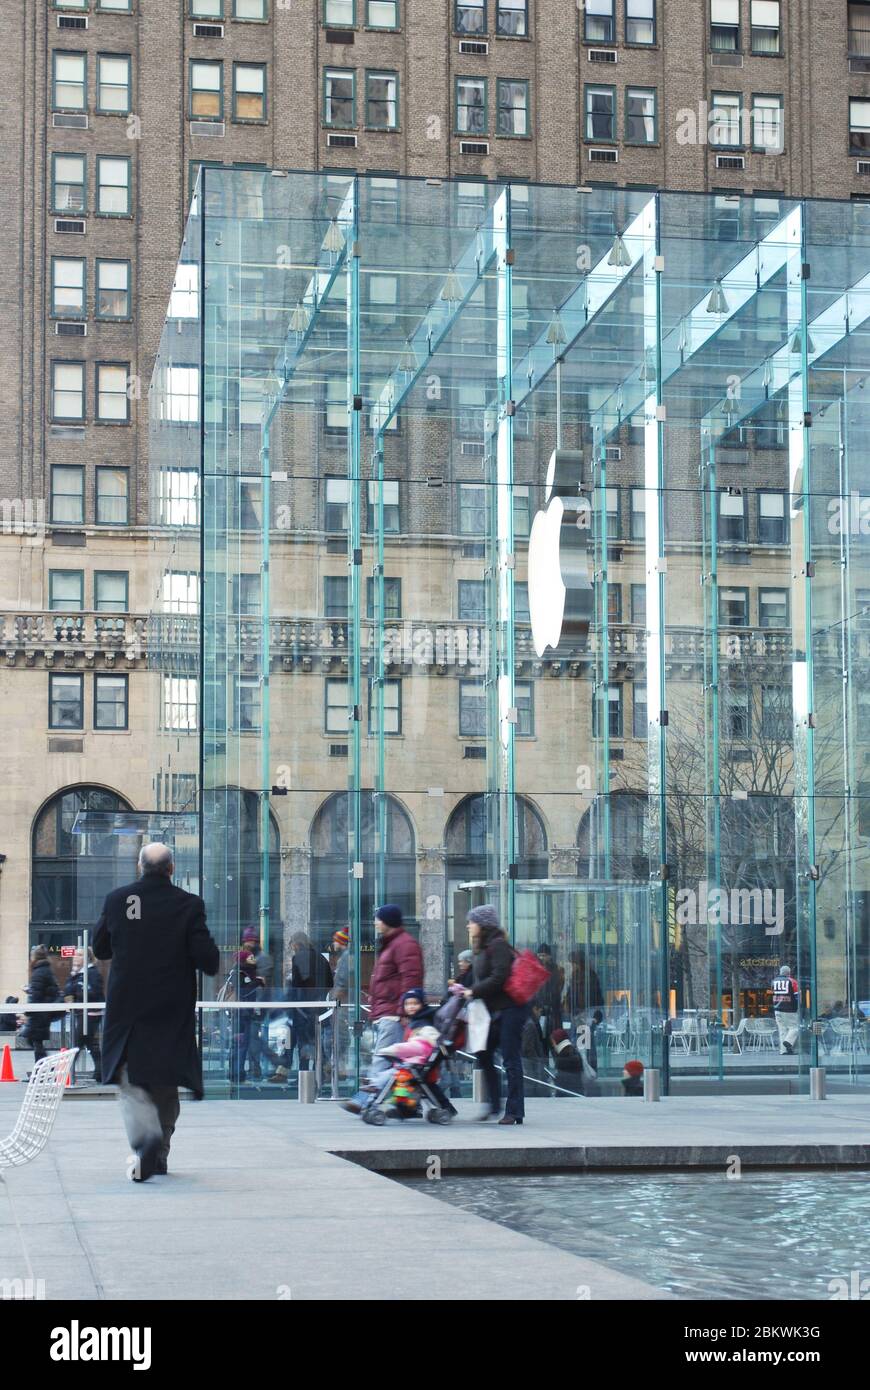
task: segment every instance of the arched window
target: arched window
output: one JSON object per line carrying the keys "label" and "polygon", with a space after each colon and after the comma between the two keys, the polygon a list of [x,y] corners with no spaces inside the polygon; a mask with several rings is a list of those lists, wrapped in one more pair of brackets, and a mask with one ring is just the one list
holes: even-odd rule
{"label": "arched window", "polygon": [[[203,791],[203,804],[205,834],[204,851],[205,880],[208,886],[209,927],[218,942],[232,949],[236,947],[246,926],[260,926],[261,881],[261,805],[258,793],[234,787],[221,787]],[[280,883],[280,831],[270,811],[269,850],[269,877],[270,919],[269,949],[278,968],[282,937]]]}
{"label": "arched window", "polygon": [[[416,839],[410,816],[392,796],[384,795],[381,809],[373,792],[361,792],[361,821],[364,874],[361,882],[363,931],[369,930],[378,898],[398,904],[406,918],[413,921],[416,916]],[[311,923],[319,929],[314,936],[318,944],[327,944],[332,931],[348,922],[348,910],[350,799],[348,793],[337,793],[328,798],[316,814],[311,828]],[[383,816],[382,830],[385,835],[383,868],[380,894],[378,890],[378,812]]]}
{"label": "arched window", "polygon": [[[136,878],[138,839],[112,834],[73,834],[73,827],[79,812],[105,812],[130,811],[129,804],[113,792],[95,786],[81,786],[64,790],[51,799],[38,814],[32,831],[32,884],[31,923],[34,928],[61,927],[74,930],[92,927],[96,924],[107,882],[119,886]],[[87,873],[78,873],[79,860],[89,860]],[[34,933],[34,941],[48,937],[49,932]]]}
{"label": "arched window", "polygon": [[[486,797],[482,794],[474,794],[465,798],[454,810],[448,822],[445,835],[448,884],[456,886],[461,882],[479,882],[487,879],[486,844]],[[526,797],[516,796],[515,801],[517,818],[516,829],[516,849],[519,879],[546,878],[548,871],[548,851],[546,834],[542,819],[533,804]]]}
{"label": "arched window", "polygon": [[627,790],[620,790],[608,794],[610,823],[609,834],[610,861],[608,874],[605,847],[606,829],[605,796],[599,796],[582,818],[578,829],[577,844],[580,851],[579,876],[587,879],[646,880],[650,877],[646,832],[648,801],[645,794]]}

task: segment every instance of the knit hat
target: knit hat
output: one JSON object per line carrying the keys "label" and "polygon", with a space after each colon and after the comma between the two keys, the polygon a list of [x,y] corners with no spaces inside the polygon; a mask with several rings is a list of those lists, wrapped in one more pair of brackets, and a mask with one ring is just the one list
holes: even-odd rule
{"label": "knit hat", "polygon": [[644,1071],[644,1064],[638,1060],[630,1060],[625,1063],[624,1070],[629,1077],[640,1077]]}
{"label": "knit hat", "polygon": [[551,1040],[553,1044],[558,1044],[568,1039],[569,1035],[564,1029],[554,1029],[551,1034]]}
{"label": "knit hat", "polygon": [[426,1006],[426,998],[424,989],[417,987],[405,992],[402,997],[402,1006],[410,998],[417,999],[422,1006]]}
{"label": "knit hat", "polygon": [[397,928],[402,926],[403,922],[401,909],[396,904],[386,904],[377,908],[374,916],[381,921],[384,925],[390,928]]}
{"label": "knit hat", "polygon": [[465,949],[458,954],[458,961],[463,962],[472,962],[474,957],[473,952],[469,949]]}
{"label": "knit hat", "polygon": [[255,927],[249,926],[244,929],[242,936],[242,941],[244,942],[259,941],[259,932]]}
{"label": "knit hat", "polygon": [[476,924],[485,929],[498,929],[500,925],[496,908],[491,904],[483,904],[470,910],[468,914],[468,922]]}
{"label": "knit hat", "polygon": [[344,929],[337,929],[333,934],[333,941],[344,947],[345,946],[349,945],[350,936],[348,931]]}

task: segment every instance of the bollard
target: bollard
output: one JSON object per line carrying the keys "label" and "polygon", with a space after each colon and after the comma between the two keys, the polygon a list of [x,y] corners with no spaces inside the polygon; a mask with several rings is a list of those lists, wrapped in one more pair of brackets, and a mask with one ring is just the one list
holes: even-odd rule
{"label": "bollard", "polygon": [[317,1078],[314,1070],[300,1070],[298,1074],[298,1099],[300,1103],[315,1103],[317,1096]]}
{"label": "bollard", "polygon": [[644,1072],[644,1085],[643,1100],[649,1102],[657,1102],[661,1100],[660,1085],[660,1071],[657,1069],[646,1069]]}
{"label": "bollard", "polygon": [[809,1069],[810,1085],[810,1099],[813,1101],[822,1101],[826,1099],[826,1069],[823,1067],[814,1067]]}
{"label": "bollard", "polygon": [[479,1068],[475,1068],[472,1073],[472,1097],[475,1102],[482,1104],[488,1102],[488,1095],[485,1083],[485,1076],[483,1070]]}

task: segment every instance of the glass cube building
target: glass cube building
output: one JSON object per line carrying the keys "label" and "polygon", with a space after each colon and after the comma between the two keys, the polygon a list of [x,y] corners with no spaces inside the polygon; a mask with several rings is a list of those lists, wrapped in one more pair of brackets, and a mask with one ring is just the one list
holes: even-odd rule
{"label": "glass cube building", "polygon": [[[453,976],[470,903],[494,900],[516,945],[551,947],[566,1028],[593,1020],[603,1075],[619,1075],[626,1056],[718,1080],[769,1070],[803,1078],[820,1061],[850,1083],[867,1082],[870,1002],[870,428],[870,217],[861,203],[204,168],[197,185],[151,386],[152,574],[151,656],[161,715],[155,733],[155,812],[199,817],[198,881],[229,972],[245,926],[255,925],[275,963],[275,999],[289,969],[288,941],[301,930],[324,951],[337,927],[350,930],[350,1019],[363,1019],[378,902],[397,902],[423,946],[431,990]],[[800,1035],[793,1055],[782,1056],[772,1013],[771,980],[785,964],[800,985]],[[360,1038],[348,1029],[348,1077],[359,1064]]]}

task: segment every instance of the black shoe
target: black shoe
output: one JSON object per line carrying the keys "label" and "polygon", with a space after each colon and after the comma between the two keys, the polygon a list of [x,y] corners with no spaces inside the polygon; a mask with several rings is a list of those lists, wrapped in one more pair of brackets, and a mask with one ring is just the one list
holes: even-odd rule
{"label": "black shoe", "polygon": [[127,1175],[132,1182],[145,1182],[158,1173],[160,1161],[157,1149],[152,1147],[131,1155],[128,1160]]}
{"label": "black shoe", "polygon": [[154,1170],[154,1176],[164,1176],[168,1175],[168,1167],[166,1159],[158,1160],[157,1165]]}
{"label": "black shoe", "polygon": [[524,1119],[506,1115],[497,1121],[499,1125],[522,1125]]}

